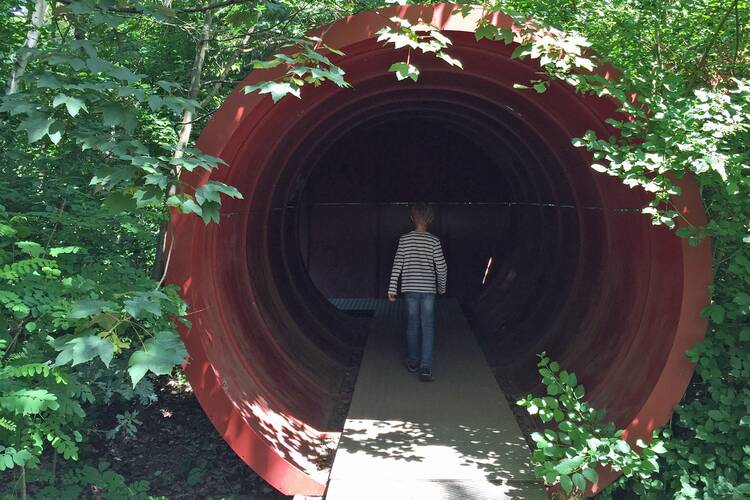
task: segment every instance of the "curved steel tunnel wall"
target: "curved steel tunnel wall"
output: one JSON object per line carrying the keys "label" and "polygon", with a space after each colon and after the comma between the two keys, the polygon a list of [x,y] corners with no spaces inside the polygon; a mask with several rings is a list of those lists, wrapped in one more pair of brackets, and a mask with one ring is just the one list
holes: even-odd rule
{"label": "curved steel tunnel wall", "polygon": [[[582,379],[594,404],[604,406],[632,443],[668,420],[693,371],[683,351],[703,337],[706,325],[698,312],[706,304],[711,268],[709,244],[693,248],[664,229],[652,227],[642,215],[615,210],[642,207],[647,196],[588,168],[589,157],[569,141],[590,129],[605,136],[612,134],[603,121],[616,113],[611,101],[578,95],[558,82],[543,94],[516,91],[512,84],[536,78],[534,63],[510,60],[511,47],[488,41],[476,42],[472,33],[481,11],[463,17],[447,5],[399,6],[346,18],[319,31],[326,43],[347,53],[336,59],[354,88],[345,91],[328,85],[303,89],[303,100],[288,97],[274,105],[268,96],[244,95],[243,85],[278,77],[281,69],[251,73],[228,98],[202,133],[198,145],[204,152],[219,156],[231,166],[209,174],[186,173],[184,179],[194,187],[210,179],[235,185],[246,199],[224,201],[221,224],[204,226],[197,217],[174,213],[172,223],[173,253],[167,279],[179,285],[193,312],[191,328],[180,327],[190,355],[185,370],[201,404],[219,432],[246,463],[283,493],[317,495],[324,491],[328,472],[324,460],[334,449],[340,430],[332,427],[331,418],[345,370],[351,366],[352,350],[364,333],[360,324],[336,311],[309,278],[297,242],[299,213],[287,207],[299,202],[307,180],[330,147],[355,128],[401,119],[405,113],[440,123],[470,139],[485,156],[496,158],[511,201],[569,205],[575,208],[513,206],[506,211],[505,234],[523,243],[505,246],[494,272],[503,279],[515,271],[512,282],[495,277],[473,302],[479,335],[491,364],[511,363],[532,384],[535,355],[544,349]],[[463,61],[465,70],[454,70],[432,57],[415,58],[422,72],[419,83],[399,82],[386,69],[404,55],[376,43],[376,33],[392,15],[428,21],[444,30],[455,43],[449,53]],[[701,225],[705,218],[699,192],[691,179],[682,179],[683,195],[672,200],[686,219]],[[509,27],[510,19],[496,14],[491,22]],[[604,474],[595,490],[613,479]],[[378,152],[378,144],[363,147]]]}

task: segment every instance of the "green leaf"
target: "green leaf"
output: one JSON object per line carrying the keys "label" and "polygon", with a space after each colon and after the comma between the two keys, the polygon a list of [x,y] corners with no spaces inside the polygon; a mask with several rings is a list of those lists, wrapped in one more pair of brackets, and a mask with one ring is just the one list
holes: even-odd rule
{"label": "green leaf", "polygon": [[55,395],[43,389],[21,389],[5,393],[0,398],[0,407],[19,415],[33,415],[38,414],[46,410],[55,410],[59,408],[59,404]]}
{"label": "green leaf", "polygon": [[34,458],[28,450],[22,449],[23,450],[16,451],[13,455],[13,460],[16,465],[23,466],[28,462],[34,460]]}
{"label": "green leaf", "polygon": [[152,291],[148,292],[139,292],[131,299],[125,301],[124,303],[126,311],[135,319],[143,318],[145,313],[158,317],[161,317],[162,314],[160,301],[167,298],[166,295],[158,291]]}
{"label": "green leaf", "polygon": [[546,84],[542,82],[537,83],[533,84],[533,89],[538,93],[542,93],[546,92],[547,88]]}
{"label": "green leaf", "polygon": [[149,206],[157,206],[161,204],[164,194],[164,190],[157,186],[151,185],[144,185],[142,189],[138,189],[133,195],[133,197],[136,201],[136,207],[141,208]]}
{"label": "green leaf", "polygon": [[135,83],[139,81],[143,75],[138,75],[134,73],[129,69],[121,66],[111,65],[107,71],[108,74],[121,81],[125,81],[129,84]]}
{"label": "green leaf", "polygon": [[72,319],[80,319],[88,317],[106,310],[110,310],[115,305],[109,301],[97,300],[80,300],[73,304],[71,314],[68,316]]}
{"label": "green leaf", "polygon": [[62,366],[72,361],[73,366],[89,361],[98,356],[107,368],[112,359],[114,352],[114,347],[111,341],[93,335],[78,337],[65,342],[61,348],[57,348],[60,352],[55,361],[54,366]]}
{"label": "green leaf", "polygon": [[203,214],[201,206],[196,203],[193,199],[188,199],[180,203],[179,208],[182,213],[194,213],[199,216],[202,216]]}
{"label": "green leaf", "polygon": [[6,224],[0,223],[0,236],[5,237],[9,237],[13,236],[17,233],[16,229]]}
{"label": "green leaf", "polygon": [[723,420],[724,416],[723,412],[719,410],[714,409],[708,411],[708,416],[712,419],[718,421]]}
{"label": "green leaf", "polygon": [[181,113],[185,110],[194,111],[198,108],[200,103],[193,99],[187,99],[182,97],[174,96],[163,97],[163,104],[169,109],[177,113]]}
{"label": "green leaf", "polygon": [[166,92],[170,92],[175,88],[179,88],[180,84],[176,82],[163,80],[159,80],[155,83]]}
{"label": "green leaf", "polygon": [[41,245],[35,242],[31,241],[20,241],[16,242],[16,246],[23,252],[29,255],[34,258],[38,257],[43,253],[44,249]]}
{"label": "green leaf", "polygon": [[585,469],[583,469],[582,473],[585,478],[586,479],[592,483],[592,484],[597,482],[598,480],[598,475],[595,469],[591,467]]}
{"label": "green leaf", "polygon": [[725,316],[725,311],[724,307],[719,304],[713,304],[702,310],[702,315],[709,318],[718,325],[722,324],[724,320]]}
{"label": "green leaf", "polygon": [[560,478],[560,483],[565,493],[569,493],[572,491],[573,485],[573,484],[569,476],[565,475],[561,475]]}
{"label": "green leaf", "polygon": [[35,107],[33,103],[20,99],[19,99],[17,95],[11,95],[0,98],[0,112],[9,113],[11,116],[15,116],[19,114],[30,114],[34,112]]}
{"label": "green leaf", "polygon": [[198,204],[202,205],[206,201],[212,201],[217,203],[221,203],[220,192],[235,199],[243,199],[242,195],[236,188],[217,181],[209,181],[201,186],[195,191],[195,198]]}
{"label": "green leaf", "polygon": [[396,72],[397,80],[401,81],[407,78],[411,78],[415,82],[418,80],[420,73],[419,69],[415,66],[411,64],[404,62],[398,62],[392,64],[389,69],[389,72]]}
{"label": "green leaf", "polygon": [[102,122],[105,127],[114,127],[119,125],[129,132],[132,132],[137,124],[136,116],[130,111],[125,109],[120,103],[111,102],[101,106]]}
{"label": "green leaf", "polygon": [[36,79],[36,83],[37,87],[42,88],[46,88],[55,89],[63,87],[63,83],[54,75],[50,73],[45,73]]}
{"label": "green leaf", "polygon": [[662,442],[658,442],[654,444],[649,448],[653,451],[653,452],[659,454],[663,454],[667,452],[667,449]]}
{"label": "green leaf", "polygon": [[162,105],[163,101],[161,97],[157,95],[150,95],[147,100],[148,105],[151,110],[154,111],[158,110]]}
{"label": "green leaf", "polygon": [[48,59],[48,62],[52,65],[68,65],[76,71],[82,71],[86,66],[85,62],[81,59],[73,57],[63,56],[53,56]]}
{"label": "green leaf", "polygon": [[501,28],[500,31],[500,35],[502,38],[504,43],[507,45],[511,44],[513,42],[514,36],[513,32],[511,28],[505,27],[507,28]]}
{"label": "green leaf", "polygon": [[51,124],[47,133],[48,137],[53,144],[58,144],[62,138],[64,130],[64,123],[59,120],[54,120]]}
{"label": "green leaf", "polygon": [[201,216],[205,224],[209,224],[212,220],[213,222],[218,223],[220,219],[219,209],[220,205],[215,202],[205,201],[201,206]]}
{"label": "green leaf", "polygon": [[267,61],[254,61],[252,65],[253,69],[269,69],[274,68],[278,66],[283,62],[281,58],[274,58]]}
{"label": "green leaf", "polygon": [[53,101],[53,107],[56,108],[63,104],[65,105],[68,112],[72,117],[76,117],[80,110],[87,111],[87,109],[84,101],[78,98],[69,96],[65,94],[58,94]]}
{"label": "green leaf", "polygon": [[484,23],[477,27],[475,31],[475,39],[478,41],[484,38],[492,40],[494,39],[498,32],[498,28],[493,25],[489,23]]}
{"label": "green leaf", "polygon": [[567,475],[579,468],[584,462],[585,458],[581,455],[566,459],[562,461],[554,467],[557,472],[562,475]]}
{"label": "green leaf", "polygon": [[49,252],[52,257],[56,257],[62,254],[68,254],[85,253],[85,249],[81,247],[75,246],[67,246],[63,247],[55,247],[51,248]]}
{"label": "green leaf", "polygon": [[574,391],[574,395],[577,399],[581,399],[585,396],[585,391],[583,385],[579,385],[575,387]]}
{"label": "green leaf", "polygon": [[179,336],[174,332],[158,332],[154,338],[149,339],[145,342],[144,349],[134,352],[130,358],[128,371],[132,379],[133,387],[139,382],[148,371],[150,371],[157,375],[162,375],[169,374],[175,366],[184,362],[187,356],[187,352]]}
{"label": "green leaf", "polygon": [[453,57],[446,53],[441,51],[442,52],[437,53],[436,56],[441,59],[448,63],[449,65],[457,67],[463,69],[463,66],[461,61]]}
{"label": "green leaf", "polygon": [[528,49],[529,48],[525,45],[518,45],[514,50],[511,55],[511,59],[521,59],[525,56]]}
{"label": "green leaf", "polygon": [[602,442],[601,440],[595,437],[591,437],[587,439],[586,440],[586,445],[592,450],[596,450],[601,446]]}
{"label": "green leaf", "polygon": [[619,452],[623,454],[629,454],[631,450],[631,448],[627,442],[623,440],[618,440],[616,444],[615,445],[615,449]]}
{"label": "green leaf", "polygon": [[575,473],[572,477],[572,481],[576,488],[581,491],[585,491],[586,487],[586,481],[583,475],[579,473]]}
{"label": "green leaf", "polygon": [[293,95],[298,98],[301,98],[300,89],[299,87],[288,82],[259,82],[261,83],[245,86],[244,89],[245,95],[258,90],[260,94],[271,94],[274,104],[285,96],[289,94]]}
{"label": "green leaf", "polygon": [[17,130],[23,130],[27,132],[28,143],[33,143],[38,141],[48,134],[50,127],[54,121],[53,119],[41,113],[34,113],[20,123]]}

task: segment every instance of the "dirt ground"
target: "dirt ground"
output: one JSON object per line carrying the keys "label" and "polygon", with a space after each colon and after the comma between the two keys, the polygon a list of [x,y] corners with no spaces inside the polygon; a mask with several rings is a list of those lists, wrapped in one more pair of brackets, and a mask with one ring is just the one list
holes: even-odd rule
{"label": "dirt ground", "polygon": [[155,496],[165,496],[170,499],[221,498],[231,498],[237,500],[272,500],[292,498],[280,494],[241,461],[216,431],[204,413],[192,392],[178,389],[166,385],[160,389],[160,400],[139,413],[141,424],[134,438],[109,440],[102,435],[90,443],[82,451],[81,461],[95,464],[102,459],[108,461],[113,469],[129,481],[148,480],[151,486],[149,493]]}

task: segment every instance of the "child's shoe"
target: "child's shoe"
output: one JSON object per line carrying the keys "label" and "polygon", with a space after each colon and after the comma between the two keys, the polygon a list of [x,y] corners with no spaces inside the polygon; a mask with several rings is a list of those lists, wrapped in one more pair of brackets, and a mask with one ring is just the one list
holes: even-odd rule
{"label": "child's shoe", "polygon": [[424,382],[430,382],[434,381],[434,378],[432,374],[432,370],[429,368],[422,368],[420,372],[420,380]]}

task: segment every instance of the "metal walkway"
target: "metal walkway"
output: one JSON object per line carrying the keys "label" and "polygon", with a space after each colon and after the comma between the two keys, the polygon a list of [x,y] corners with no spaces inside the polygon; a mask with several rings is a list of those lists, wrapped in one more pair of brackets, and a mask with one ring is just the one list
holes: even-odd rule
{"label": "metal walkway", "polygon": [[547,499],[540,482],[534,478],[529,451],[514,417],[490,370],[458,303],[450,299],[437,301],[434,373],[436,382],[421,383],[417,376],[406,371],[404,364],[404,336],[406,313],[403,301],[341,299],[332,301],[342,309],[361,310],[374,309],[372,324],[342,437],[334,461],[326,496],[328,500],[449,500]]}

